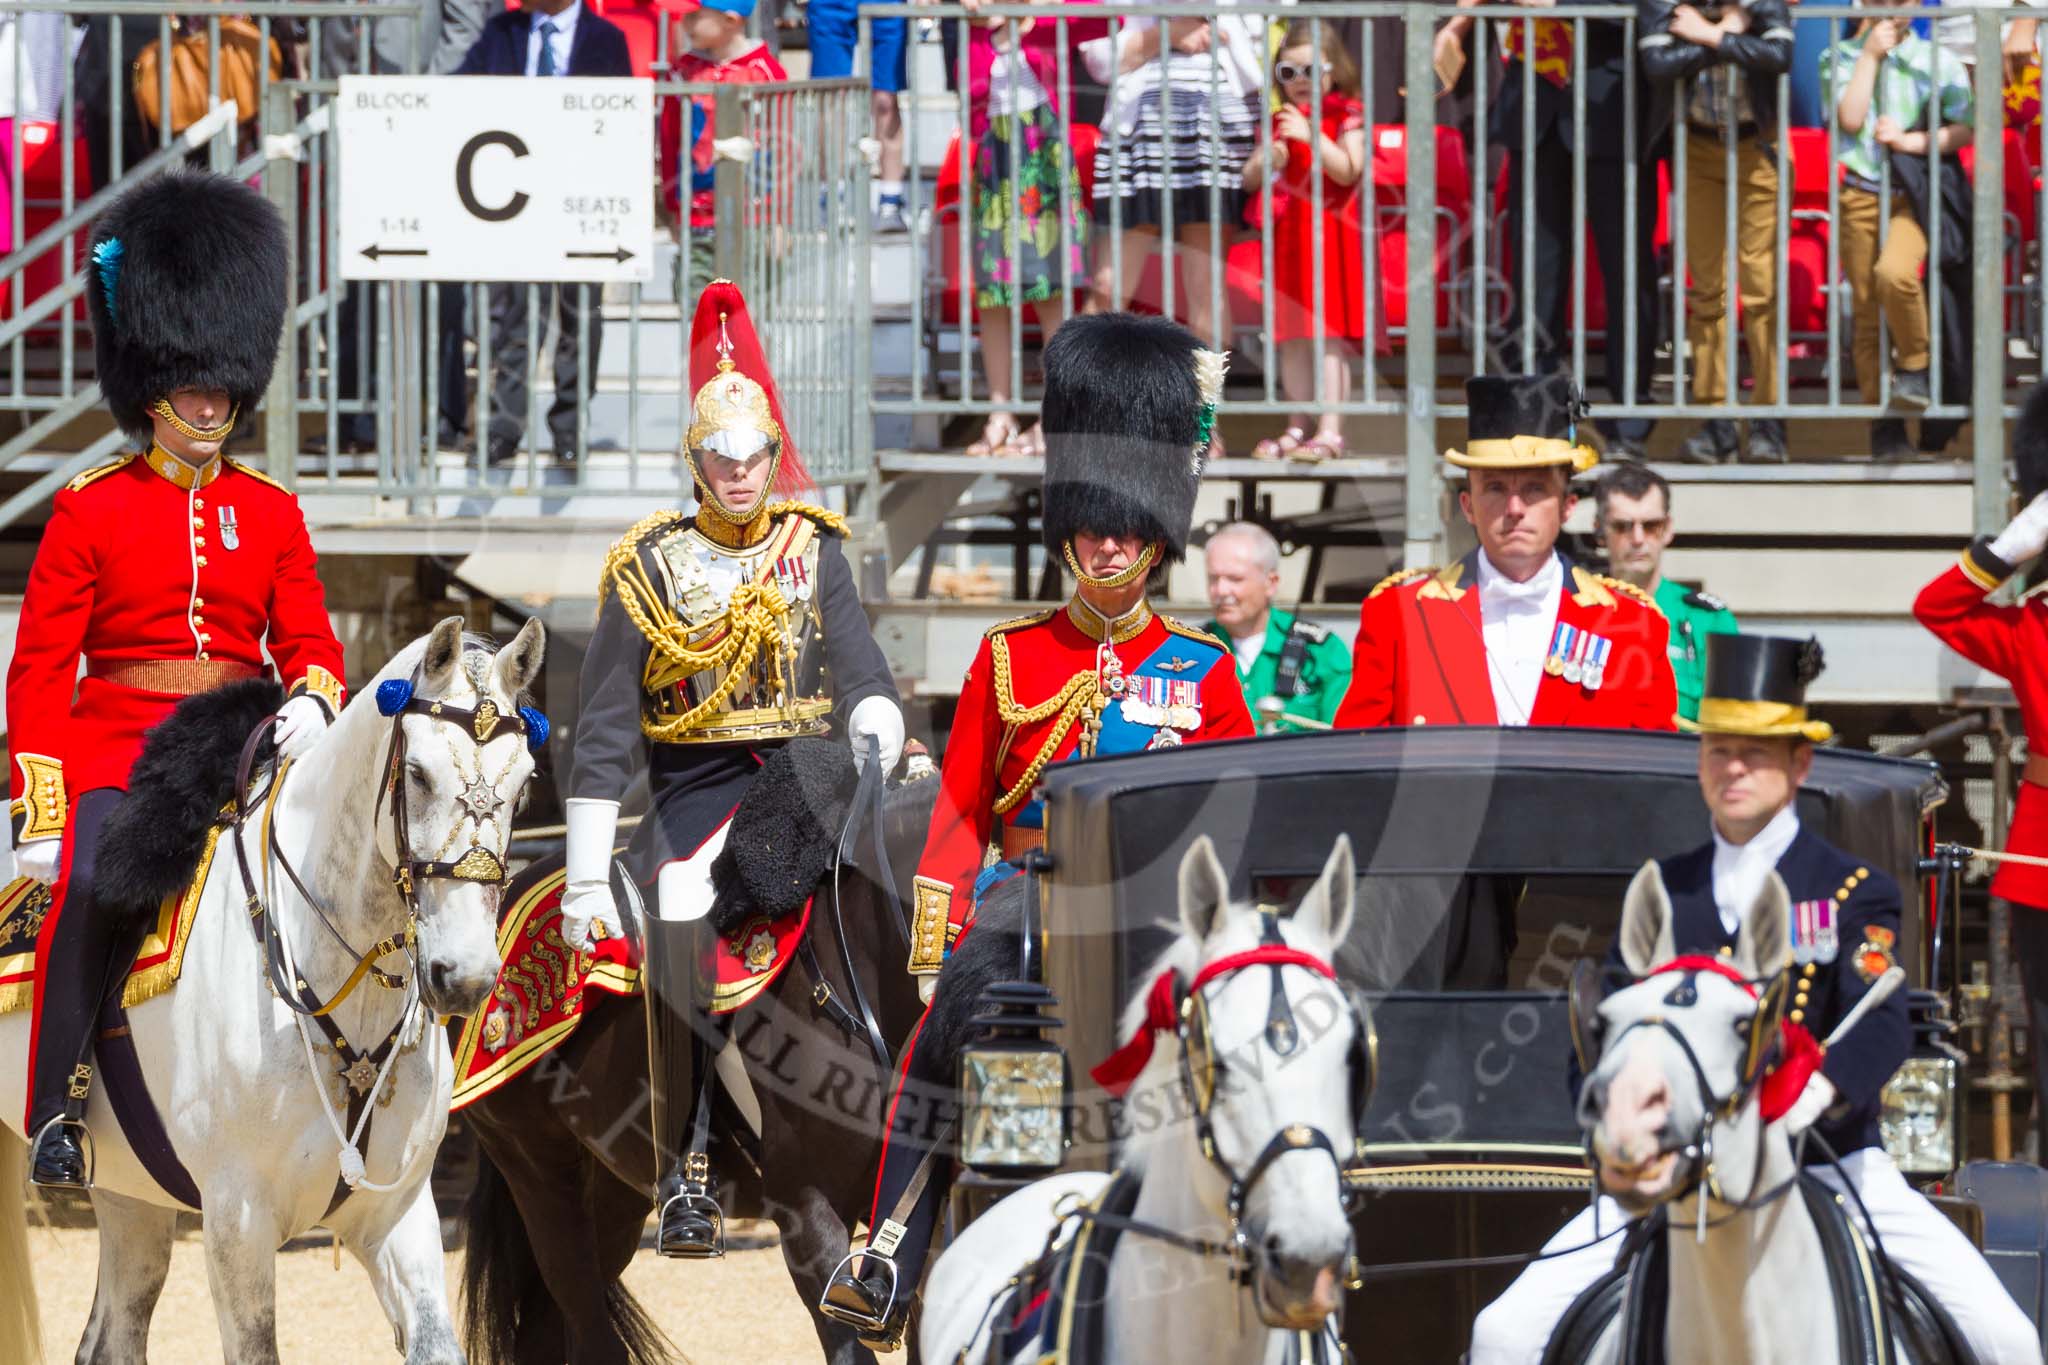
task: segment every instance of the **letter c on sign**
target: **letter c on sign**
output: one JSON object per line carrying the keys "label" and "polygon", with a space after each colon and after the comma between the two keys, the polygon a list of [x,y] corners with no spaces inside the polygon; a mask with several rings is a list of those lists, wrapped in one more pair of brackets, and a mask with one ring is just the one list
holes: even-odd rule
{"label": "letter c on sign", "polygon": [[477,199],[472,182],[475,159],[482,150],[491,146],[503,146],[517,159],[529,155],[529,148],[516,134],[502,130],[490,130],[476,135],[463,146],[456,167],[456,188],[464,208],[475,217],[486,222],[503,222],[517,216],[530,200],[525,192],[517,192],[503,205],[496,207],[486,206]]}

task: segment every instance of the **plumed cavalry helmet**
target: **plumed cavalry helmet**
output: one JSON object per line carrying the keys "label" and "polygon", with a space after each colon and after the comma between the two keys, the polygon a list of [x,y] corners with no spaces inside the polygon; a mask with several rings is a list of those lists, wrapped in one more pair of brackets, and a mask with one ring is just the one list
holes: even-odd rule
{"label": "plumed cavalry helmet", "polygon": [[91,232],[87,294],[99,384],[120,427],[146,445],[152,433],[151,409],[168,410],[168,395],[184,388],[225,390],[236,413],[246,411],[260,400],[272,375],[287,307],[287,242],[283,223],[275,207],[246,185],[222,176],[179,171],[148,179],[119,198],[98,218]]}
{"label": "plumed cavalry helmet", "polygon": [[[749,525],[766,513],[766,490],[788,498],[809,489],[811,481],[790,438],[768,362],[739,288],[729,280],[714,280],[702,291],[693,320],[690,356],[690,378],[694,392],[691,421],[685,437],[684,456],[695,484],[700,507],[715,517],[735,525]],[[756,507],[737,514],[720,502],[703,477],[701,460],[706,453],[741,461],[763,451],[771,464],[763,498]]]}
{"label": "plumed cavalry helmet", "polygon": [[1043,544],[1078,574],[1070,546],[1076,534],[1134,536],[1163,547],[1165,558],[1178,562],[1184,555],[1228,357],[1202,347],[1189,330],[1165,318],[1109,313],[1071,318],[1053,335],[1044,353],[1045,389],[1041,407],[1046,449],[1042,515]]}

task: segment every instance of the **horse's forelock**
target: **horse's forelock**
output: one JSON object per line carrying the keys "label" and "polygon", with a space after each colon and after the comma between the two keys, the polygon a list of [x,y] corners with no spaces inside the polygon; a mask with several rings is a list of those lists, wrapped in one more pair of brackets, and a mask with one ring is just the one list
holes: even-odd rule
{"label": "horse's forelock", "polygon": [[[501,646],[492,635],[466,630],[463,635],[459,665],[460,672],[480,697],[486,693],[490,684],[490,668]],[[401,648],[372,680],[366,690],[373,693],[378,684],[392,679],[407,680],[416,678],[429,637],[421,636]],[[530,704],[531,692],[523,691],[510,699],[516,705]]]}

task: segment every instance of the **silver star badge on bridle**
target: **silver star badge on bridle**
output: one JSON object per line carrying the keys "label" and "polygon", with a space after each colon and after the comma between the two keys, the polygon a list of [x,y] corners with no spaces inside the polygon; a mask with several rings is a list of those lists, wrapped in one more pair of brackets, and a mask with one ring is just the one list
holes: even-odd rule
{"label": "silver star badge on bridle", "polygon": [[493,816],[502,802],[494,786],[480,773],[467,783],[457,800],[475,821],[481,823]]}

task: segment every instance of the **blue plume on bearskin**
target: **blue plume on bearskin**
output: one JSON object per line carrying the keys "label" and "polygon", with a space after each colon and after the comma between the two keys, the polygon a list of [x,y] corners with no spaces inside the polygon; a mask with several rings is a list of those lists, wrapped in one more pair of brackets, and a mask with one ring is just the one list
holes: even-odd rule
{"label": "blue plume on bearskin", "polygon": [[[111,916],[113,923],[131,925],[155,914],[164,899],[183,890],[197,869],[207,831],[218,821],[223,807],[232,800],[238,759],[245,738],[283,703],[283,688],[268,678],[238,681],[183,699],[168,717],[146,733],[142,752],[130,773],[128,790],[102,828],[92,888],[95,913]],[[257,752],[259,766],[269,761],[275,749],[267,736]]]}
{"label": "blue plume on bearskin", "polygon": [[225,177],[180,171],[146,179],[114,201],[93,225],[90,250],[101,287],[85,290],[93,331],[97,378],[116,420],[131,436],[146,443],[153,429],[148,409],[159,399],[181,388],[220,389],[246,414],[268,388],[286,312],[287,242],[282,218],[271,204],[247,185]]}

